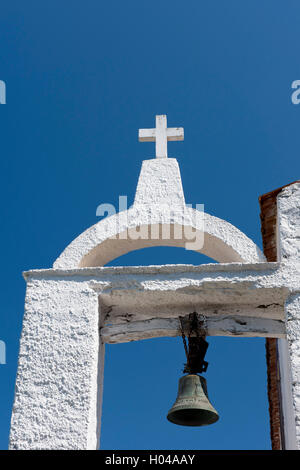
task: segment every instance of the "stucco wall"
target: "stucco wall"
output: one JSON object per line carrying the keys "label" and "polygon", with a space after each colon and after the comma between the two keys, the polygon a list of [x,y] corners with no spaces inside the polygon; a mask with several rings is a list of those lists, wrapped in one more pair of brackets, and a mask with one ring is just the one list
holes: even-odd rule
{"label": "stucco wall", "polygon": [[[97,397],[102,395],[97,393],[99,380],[98,373],[98,354],[103,354],[99,340],[98,295],[85,283],[72,280],[35,279],[28,282],[27,287],[24,319],[20,347],[19,360],[10,436],[10,449],[95,449],[97,444]],[[104,366],[102,358],[99,366]]]}

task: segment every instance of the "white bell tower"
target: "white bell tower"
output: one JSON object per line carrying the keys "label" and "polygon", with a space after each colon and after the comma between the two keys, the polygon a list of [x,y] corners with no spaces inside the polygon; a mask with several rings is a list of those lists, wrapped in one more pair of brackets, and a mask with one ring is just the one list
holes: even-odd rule
{"label": "white bell tower", "polygon": [[[183,139],[183,128],[167,128],[166,116],[156,116],[156,129],[140,129],[139,134],[140,141],[156,141],[156,158],[143,161],[133,207],[102,220],[78,236],[63,252],[50,269],[27,271],[24,275],[27,284],[24,316],[10,436],[10,449],[97,449],[100,436],[105,343],[115,343],[156,337],[181,335],[178,317],[193,312],[205,315],[206,335],[214,335],[275,338],[277,342],[281,383],[281,399],[282,431],[286,450],[300,448],[300,223],[300,183],[296,182],[278,192],[276,196],[276,225],[273,237],[277,252],[276,262],[268,262],[257,246],[244,234],[230,223],[186,205],[177,160],[167,156],[167,141]],[[203,253],[220,263],[197,266],[184,265],[162,266],[104,267],[106,263],[130,251],[152,246],[172,246],[185,247]]]}

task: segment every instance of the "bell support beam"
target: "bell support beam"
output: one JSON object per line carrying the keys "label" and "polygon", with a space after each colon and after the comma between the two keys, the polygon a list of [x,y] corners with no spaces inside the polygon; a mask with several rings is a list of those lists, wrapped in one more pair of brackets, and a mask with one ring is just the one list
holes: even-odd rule
{"label": "bell support beam", "polygon": [[211,264],[198,266],[184,265],[82,268],[66,270],[57,269],[41,270],[34,270],[23,273],[26,281],[53,279],[57,282],[75,281],[79,283],[84,281],[98,294],[100,307],[105,323],[117,323],[155,318],[176,318],[181,315],[186,315],[194,311],[198,313],[213,315],[237,315],[276,319],[283,319],[283,311],[285,302],[289,295],[297,291],[297,287],[300,282],[300,272],[295,270],[289,271],[289,267],[283,264],[263,262],[250,264],[242,263]]}
{"label": "bell support beam", "polygon": [[[206,317],[206,332],[207,336],[255,337],[285,338],[286,336],[284,320],[277,320],[240,316],[216,317]],[[101,336],[104,343],[114,344],[159,337],[175,337],[181,335],[178,319],[162,318],[160,319],[153,319],[142,321],[132,322],[125,324],[117,324],[103,327],[101,330]]]}

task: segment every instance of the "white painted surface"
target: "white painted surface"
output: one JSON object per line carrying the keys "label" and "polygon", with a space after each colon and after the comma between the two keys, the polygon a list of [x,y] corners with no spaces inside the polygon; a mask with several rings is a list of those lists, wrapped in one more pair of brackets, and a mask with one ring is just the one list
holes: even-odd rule
{"label": "white painted surface", "polygon": [[98,376],[99,333],[98,295],[86,283],[69,280],[40,279],[29,281],[27,287],[24,320],[20,348],[18,370],[10,433],[10,449],[95,449],[97,445],[97,400],[101,398],[101,370]]}
{"label": "white painted surface", "polygon": [[[101,442],[100,437],[101,439],[101,425],[103,402],[103,395],[104,375],[105,353],[105,345],[100,336],[99,341],[98,367],[98,373],[96,383],[96,393],[95,397],[97,404],[97,412],[96,435],[96,448],[92,444],[91,449],[99,449]],[[99,323],[98,327],[102,324],[101,313],[101,309],[99,313],[100,315]],[[94,408],[91,408],[92,413]],[[93,436],[93,431],[92,434]]]}
{"label": "white painted surface", "polygon": [[156,115],[156,128],[148,129],[139,129],[139,142],[156,142],[156,158],[168,158],[167,143],[169,141],[177,141],[184,140],[184,130],[182,127],[170,128],[167,127],[167,119],[166,115]]}
{"label": "white painted surface", "polygon": [[[284,355],[282,349],[280,360],[281,370],[285,369],[286,377],[283,375],[282,379],[286,378],[287,382],[283,382],[282,390],[284,427],[286,446],[290,449],[300,449],[300,362],[300,354],[299,350],[300,340],[300,293],[289,297],[285,304],[286,324],[286,329],[288,348],[288,354]],[[294,447],[294,437],[296,434],[296,443],[297,447]],[[288,385],[291,385],[291,390],[287,390]],[[291,379],[288,378],[290,373]]]}
{"label": "white painted surface", "polygon": [[284,429],[286,448],[291,449],[300,448],[300,331],[300,283],[299,279],[300,265],[300,184],[296,183],[283,189],[277,198],[277,237],[278,259],[285,268],[287,278],[287,282],[293,282],[294,286],[293,291],[286,301],[285,306],[285,314],[287,338],[287,349],[282,343],[279,349],[279,360],[281,376],[281,392],[283,403],[283,409]]}
{"label": "white painted surface", "polygon": [[70,270],[36,270],[25,273],[27,281],[34,279],[81,280],[85,282],[89,281],[89,285],[98,293],[101,310],[106,316],[109,312],[109,322],[128,322],[124,316],[129,315],[132,321],[137,321],[152,318],[175,318],[183,314],[196,310],[208,316],[223,315],[239,315],[278,319],[282,319],[285,300],[293,288],[295,279],[288,285],[285,272],[278,263],[256,263],[252,264],[232,263],[230,264],[213,264],[196,266],[188,265],[175,265],[128,267],[117,267],[85,268]]}
{"label": "white painted surface", "polygon": [[292,380],[290,364],[290,354],[288,344],[286,339],[278,339],[277,345],[278,349],[278,355],[280,375],[281,406],[281,410],[283,419],[283,426],[285,450],[292,450],[297,449],[295,418],[295,414],[292,395]]}

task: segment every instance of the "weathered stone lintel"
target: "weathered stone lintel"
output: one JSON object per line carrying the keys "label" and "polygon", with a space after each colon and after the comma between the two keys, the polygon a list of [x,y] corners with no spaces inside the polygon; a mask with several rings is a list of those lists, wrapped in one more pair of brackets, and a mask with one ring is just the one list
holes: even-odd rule
{"label": "weathered stone lintel", "polygon": [[[207,318],[206,321],[207,336],[214,336],[249,337],[262,337],[285,338],[285,326],[283,321],[279,320],[256,318],[250,317],[228,316],[226,317]],[[180,328],[178,319],[163,318],[161,319],[153,319],[144,321],[130,322],[126,324],[112,325],[105,326],[101,330],[102,342],[111,344],[127,342],[158,337],[175,337],[181,335]]]}

